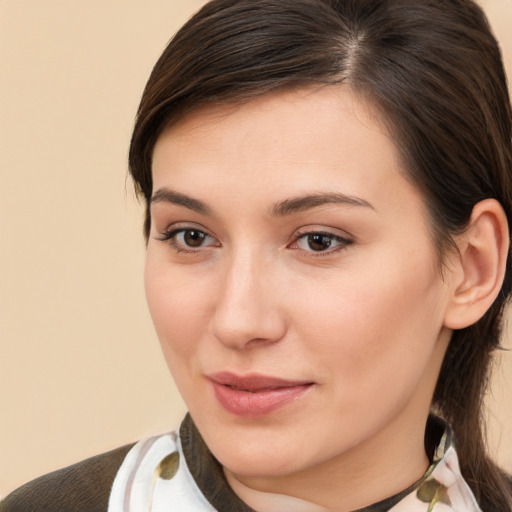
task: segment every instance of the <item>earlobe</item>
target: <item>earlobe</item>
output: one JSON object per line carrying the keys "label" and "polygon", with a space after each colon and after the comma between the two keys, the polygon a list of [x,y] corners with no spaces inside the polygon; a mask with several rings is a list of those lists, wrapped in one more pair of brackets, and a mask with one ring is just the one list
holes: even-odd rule
{"label": "earlobe", "polygon": [[459,254],[453,256],[450,267],[450,300],[445,315],[444,325],[451,329],[461,329],[473,324],[481,318],[493,303],[501,288],[505,274],[507,257],[509,245],[509,231],[506,216],[499,202],[493,199],[486,199],[476,204],[473,209],[469,224],[465,231],[457,240]]}

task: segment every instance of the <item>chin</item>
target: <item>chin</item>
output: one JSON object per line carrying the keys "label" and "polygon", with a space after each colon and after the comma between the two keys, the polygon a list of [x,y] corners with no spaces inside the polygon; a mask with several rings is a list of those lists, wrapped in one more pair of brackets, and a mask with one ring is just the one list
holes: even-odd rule
{"label": "chin", "polygon": [[[295,442],[294,435],[281,430],[272,433],[271,429],[244,429],[240,427],[233,429],[219,429],[211,429],[201,430],[204,439],[210,450],[221,465],[233,473],[244,477],[261,478],[282,477],[298,471],[316,462],[310,459],[314,458],[298,448],[304,445],[302,441]],[[220,431],[224,434],[217,435]]]}
{"label": "chin", "polygon": [[252,453],[246,453],[246,452],[234,454],[222,454],[218,459],[222,466],[234,474],[248,478],[274,478],[283,477],[301,470],[295,453],[288,456],[284,454],[276,456],[275,452],[270,453],[261,449]]}

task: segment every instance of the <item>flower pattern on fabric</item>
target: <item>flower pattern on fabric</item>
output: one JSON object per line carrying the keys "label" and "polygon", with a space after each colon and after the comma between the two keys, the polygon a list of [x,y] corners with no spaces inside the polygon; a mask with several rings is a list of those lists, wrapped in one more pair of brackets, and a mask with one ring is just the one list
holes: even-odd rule
{"label": "flower pattern on fabric", "polygon": [[455,448],[451,443],[451,434],[447,428],[440,442],[436,449],[433,462],[423,477],[417,484],[415,489],[396,505],[389,510],[389,512],[482,512],[471,490],[462,477]]}

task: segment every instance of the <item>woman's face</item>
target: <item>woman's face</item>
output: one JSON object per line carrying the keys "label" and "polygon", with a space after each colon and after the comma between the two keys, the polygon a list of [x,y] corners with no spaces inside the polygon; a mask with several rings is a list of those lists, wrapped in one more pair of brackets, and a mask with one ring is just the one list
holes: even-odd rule
{"label": "woman's face", "polygon": [[400,464],[401,454],[422,451],[424,424],[442,358],[450,335],[443,323],[449,295],[429,233],[426,208],[417,190],[404,178],[395,145],[372,112],[371,106],[361,101],[348,86],[274,93],[237,106],[216,106],[193,112],[161,135],[154,150],[152,220],[145,270],[145,284],[150,311],[170,370],[199,429],[212,452],[234,474],[257,477],[290,475],[326,464],[342,465],[350,460],[377,467],[381,459]]}

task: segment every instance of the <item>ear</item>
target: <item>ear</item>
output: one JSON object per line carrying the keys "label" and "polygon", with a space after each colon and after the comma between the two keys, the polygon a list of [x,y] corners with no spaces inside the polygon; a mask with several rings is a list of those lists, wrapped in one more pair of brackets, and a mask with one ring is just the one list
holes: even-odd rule
{"label": "ear", "polygon": [[493,199],[485,199],[474,206],[467,230],[456,239],[459,253],[449,258],[449,279],[450,295],[448,307],[445,312],[444,325],[451,329],[461,329],[473,324],[481,318],[493,303],[501,288],[505,274],[509,243],[509,232],[507,220],[502,207],[499,202]]}

